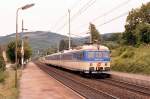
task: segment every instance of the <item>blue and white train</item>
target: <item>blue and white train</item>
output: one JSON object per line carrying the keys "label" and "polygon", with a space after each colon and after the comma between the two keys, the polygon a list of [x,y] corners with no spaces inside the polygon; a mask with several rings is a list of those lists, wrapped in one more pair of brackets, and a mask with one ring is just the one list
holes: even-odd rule
{"label": "blue and white train", "polygon": [[49,55],[48,55],[42,58],[42,62],[46,63],[47,64],[51,64],[51,65],[60,67],[74,71],[79,71],[83,73],[101,73],[110,71],[110,49],[109,51],[108,47],[100,45],[83,45],[85,46],[80,46],[74,49],[66,50],[65,50],[62,52],[57,53]]}

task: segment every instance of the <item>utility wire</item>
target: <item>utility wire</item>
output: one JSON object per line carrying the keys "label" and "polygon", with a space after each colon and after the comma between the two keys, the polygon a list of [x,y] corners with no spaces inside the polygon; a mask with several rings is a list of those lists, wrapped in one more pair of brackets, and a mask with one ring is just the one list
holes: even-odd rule
{"label": "utility wire", "polygon": [[75,34],[71,34],[71,35],[75,35],[74,36],[82,38],[83,37]]}
{"label": "utility wire", "polygon": [[[73,20],[84,12],[96,2],[96,0],[91,0],[93,1],[89,0],[83,7],[79,9],[77,13],[71,17],[71,21],[73,21]],[[69,23],[64,23],[61,27],[56,30],[58,31],[62,30],[65,26],[65,25]]]}
{"label": "utility wire", "polygon": [[[67,16],[68,12],[66,13],[64,13],[66,14],[62,16],[57,20],[55,25],[53,25],[55,26],[51,28],[55,28],[60,22],[61,21]],[[75,2],[73,6],[72,4],[71,10],[72,10],[83,0],[80,0],[76,2]],[[62,29],[62,26],[63,28],[66,24],[67,23],[63,24],[60,28],[55,31],[59,31],[57,30]]]}
{"label": "utility wire", "polygon": [[116,6],[110,10],[105,13],[104,13],[101,15],[93,19],[92,22],[98,20],[98,19],[107,15],[115,11],[116,9],[117,11],[119,7],[120,8],[128,4],[131,0],[128,0]]}
{"label": "utility wire", "polygon": [[67,12],[66,14],[62,16],[57,20],[55,24],[52,28],[52,29],[56,27],[67,15]]}
{"label": "utility wire", "polygon": [[109,23],[122,17],[128,14],[129,12],[128,11],[120,15],[109,20],[101,24],[97,25],[97,27],[99,27]]}
{"label": "utility wire", "polygon": [[82,8],[80,8],[76,14],[72,16],[71,20],[73,20],[77,17],[83,13],[89,8],[97,1],[95,0],[91,1],[93,0],[88,1]]}
{"label": "utility wire", "polygon": [[[126,0],[126,1],[116,6],[105,13],[102,14],[93,19],[91,22],[93,22],[97,20],[98,20],[98,19],[110,14],[111,13],[117,10],[125,5],[126,5],[132,0]],[[88,23],[84,24],[79,27],[83,27],[87,25]]]}
{"label": "utility wire", "polygon": [[[100,27],[106,24],[111,23],[111,22],[116,20],[128,14],[129,12],[128,11],[120,15],[109,20],[101,24],[97,25],[97,27]],[[86,30],[85,32],[81,32],[84,33],[88,33]]]}
{"label": "utility wire", "polygon": [[73,6],[69,9],[72,10],[83,0],[78,0],[78,1],[73,4],[75,5],[71,5]]}
{"label": "utility wire", "polygon": [[[71,21],[75,18],[80,15],[84,12],[97,1],[95,0],[92,2],[91,0],[89,1],[76,13],[71,19]],[[93,19],[93,21],[95,21],[101,17],[103,17],[111,13],[121,7],[129,3],[129,1],[130,1],[132,0],[128,0],[118,5],[107,12]],[[127,14],[129,12],[125,12],[127,13],[124,13],[114,18],[99,25],[98,26],[98,27],[104,25],[113,21]],[[64,23],[58,30],[58,31],[62,29],[63,27],[64,29],[64,26],[68,23]],[[87,5],[89,6],[86,6]],[[74,35],[74,34],[73,33],[73,35]]]}

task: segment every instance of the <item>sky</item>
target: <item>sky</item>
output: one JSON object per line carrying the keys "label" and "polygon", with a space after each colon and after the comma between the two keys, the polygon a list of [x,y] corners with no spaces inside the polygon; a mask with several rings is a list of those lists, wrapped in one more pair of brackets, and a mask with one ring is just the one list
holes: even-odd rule
{"label": "sky", "polygon": [[[150,1],[148,0],[0,0],[1,1],[0,6],[0,36],[4,36],[13,33],[15,33],[16,29],[16,11],[18,8],[31,3],[36,3],[34,4],[36,5],[31,8],[24,10],[19,10],[18,29],[19,33],[21,30],[21,21],[23,18],[24,22],[24,28],[29,30],[27,31],[50,31],[66,35],[68,34],[68,20],[69,18],[68,13],[68,9],[70,9],[71,25],[71,33],[72,35],[81,36],[85,35],[88,31],[89,24],[90,22],[94,24],[101,34],[107,33],[118,32],[122,32],[124,31],[124,27],[126,20],[127,14],[132,8],[136,8],[141,6],[143,2],[144,4]],[[106,24],[103,23],[105,23],[112,19],[121,15],[123,14],[126,13],[123,17],[118,18],[118,19],[113,21]],[[120,5],[122,6],[117,6]]]}

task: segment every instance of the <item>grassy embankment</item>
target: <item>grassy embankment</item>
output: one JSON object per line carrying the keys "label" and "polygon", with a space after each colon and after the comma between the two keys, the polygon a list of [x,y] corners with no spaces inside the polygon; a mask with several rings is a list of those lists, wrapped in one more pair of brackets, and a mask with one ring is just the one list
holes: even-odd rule
{"label": "grassy embankment", "polygon": [[137,48],[136,47],[126,46],[122,46],[112,50],[112,60],[111,67],[112,65],[112,70],[116,71],[127,72],[132,73],[143,74],[150,75],[150,45],[145,45],[147,46],[141,46]]}
{"label": "grassy embankment", "polygon": [[[17,99],[18,97],[19,92],[17,88],[15,88],[15,76],[14,78],[15,74],[15,71],[11,69],[8,69],[4,72],[0,72],[0,99]],[[18,79],[21,73],[19,69],[18,74]]]}

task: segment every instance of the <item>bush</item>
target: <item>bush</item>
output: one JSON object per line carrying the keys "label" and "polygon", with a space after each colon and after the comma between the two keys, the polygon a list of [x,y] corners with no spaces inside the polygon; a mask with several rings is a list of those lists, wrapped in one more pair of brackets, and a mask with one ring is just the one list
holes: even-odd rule
{"label": "bush", "polygon": [[0,53],[0,71],[4,71],[5,69],[5,63],[2,55]]}
{"label": "bush", "polygon": [[149,46],[140,46],[139,48],[129,47],[125,47],[117,48],[116,50],[112,51],[112,54],[116,53],[115,54],[114,56],[113,54],[111,65],[112,70],[118,71],[125,72],[135,73],[146,74],[150,75],[150,53]]}
{"label": "bush", "polygon": [[3,82],[4,82],[5,78],[5,73],[1,71],[0,72],[0,83]]}
{"label": "bush", "polygon": [[[13,63],[15,63],[15,50],[16,52],[15,47],[15,41],[12,41],[8,43],[6,52],[7,54],[8,59]],[[29,42],[25,42],[24,40],[24,59],[25,61],[30,58],[32,54],[32,50],[28,43]],[[17,42],[18,46],[16,47],[18,47],[17,54],[17,56],[19,64],[21,64],[21,40],[18,40],[18,44]]]}
{"label": "bush", "polygon": [[126,50],[126,51],[121,54],[121,58],[132,58],[134,55],[135,54],[133,50],[129,49]]}

